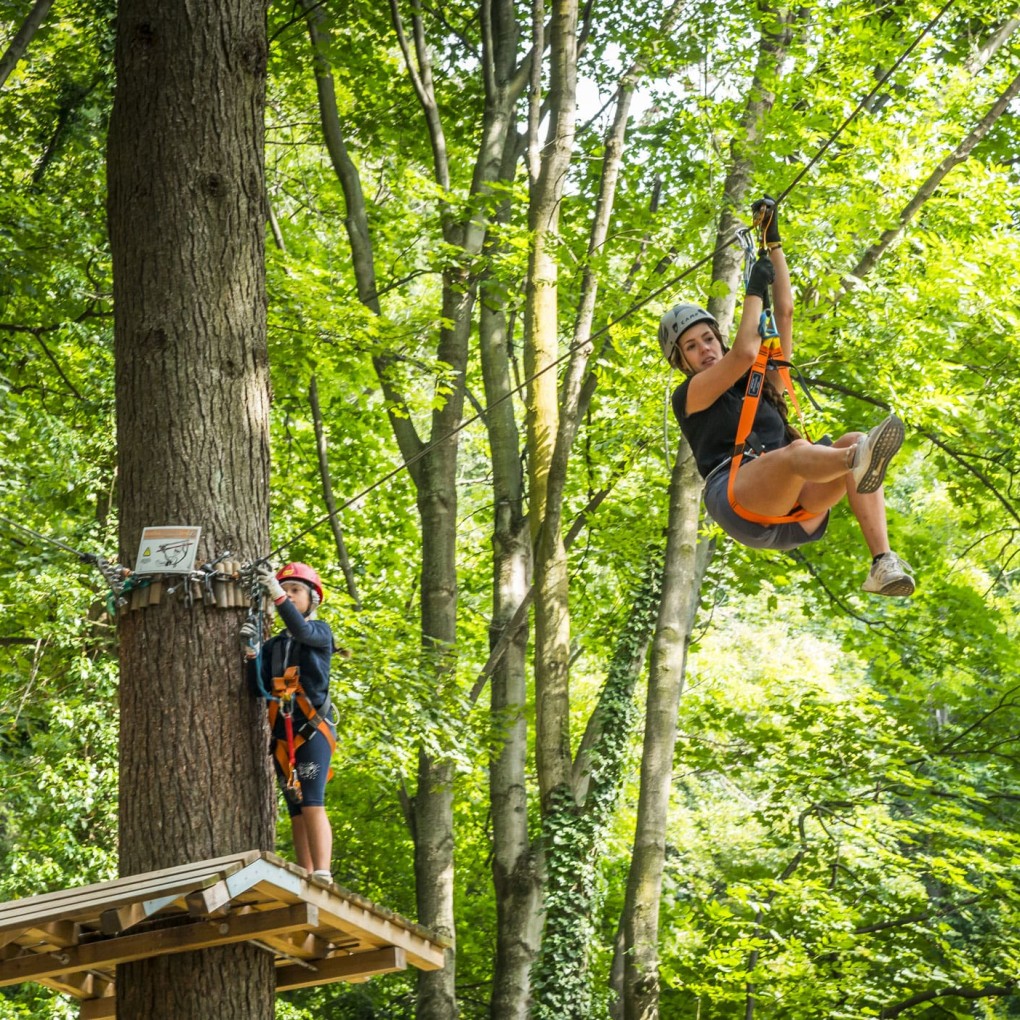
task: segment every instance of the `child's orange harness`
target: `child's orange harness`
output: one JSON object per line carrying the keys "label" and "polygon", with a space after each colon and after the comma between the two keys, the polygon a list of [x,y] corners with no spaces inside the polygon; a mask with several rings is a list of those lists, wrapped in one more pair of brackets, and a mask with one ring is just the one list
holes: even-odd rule
{"label": "child's orange harness", "polygon": [[[267,708],[269,725],[272,732],[279,714],[283,714],[286,737],[286,742],[276,739],[274,753],[284,775],[286,794],[296,802],[301,802],[301,789],[296,765],[296,749],[320,732],[330,745],[331,754],[335,750],[336,740],[329,722],[330,701],[328,697],[320,709],[316,709],[308,699],[300,683],[299,666],[293,665],[285,668],[283,676],[273,678],[271,696]],[[294,723],[294,712],[295,704],[304,717],[295,729]],[[334,772],[330,769],[327,776],[327,781]]]}

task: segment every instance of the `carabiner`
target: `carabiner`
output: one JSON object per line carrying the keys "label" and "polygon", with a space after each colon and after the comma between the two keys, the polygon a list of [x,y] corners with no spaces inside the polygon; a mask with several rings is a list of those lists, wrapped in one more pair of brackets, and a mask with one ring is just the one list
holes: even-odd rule
{"label": "carabiner", "polygon": [[779,334],[771,308],[767,307],[762,312],[759,320],[758,333],[762,340],[766,340],[779,337]]}

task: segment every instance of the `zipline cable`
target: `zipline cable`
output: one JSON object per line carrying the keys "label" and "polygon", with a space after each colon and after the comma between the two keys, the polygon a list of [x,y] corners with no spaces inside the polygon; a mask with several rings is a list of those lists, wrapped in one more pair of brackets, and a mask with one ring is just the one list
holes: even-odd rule
{"label": "zipline cable", "polygon": [[[564,353],[508,391],[491,404],[464,420],[446,434],[425,445],[421,449],[346,501],[337,509],[322,516],[275,548],[258,562],[268,561],[297,541],[316,530],[325,523],[426,456],[441,444],[448,441],[489,412],[526,388],[528,384],[559,365],[578,350],[607,334],[612,328],[699,269],[737,241],[736,234],[666,283],[650,292],[590,336],[569,346]],[[786,198],[868,103],[953,4],[955,0],[947,1],[854,109],[776,199],[777,204]],[[94,565],[106,564],[101,557],[84,553],[66,544],[0,515],[1,520],[41,541],[48,542],[78,557],[80,561]]]}
{"label": "zipline cable", "polygon": [[426,456],[443,443],[455,437],[462,431],[510,398],[525,389],[528,384],[559,365],[578,350],[600,338],[621,322],[667,289],[672,289],[675,285],[714,258],[716,254],[731,246],[736,237],[717,246],[711,253],[691,265],[675,278],[655,290],[584,340],[572,344],[559,357],[528,377],[481,410],[466,419],[443,436],[432,441],[365,488],[345,501],[341,506],[319,518],[269,552],[264,560],[271,560],[295,542],[316,530],[323,524]]}
{"label": "zipline cable", "polygon": [[858,104],[812,158],[798,173],[787,187],[776,199],[777,205],[786,197],[819,160],[845,129],[877,94],[910,53],[914,50],[953,4],[956,0],[948,0],[888,70],[879,79],[872,89]]}
{"label": "zipline cable", "polygon": [[67,544],[60,540],[36,531],[21,523],[0,515],[0,521],[25,533],[35,539],[52,545],[72,554],[83,563],[93,565],[97,557],[93,554],[85,553]]}
{"label": "zipline cable", "polygon": [[[425,445],[421,449],[361,491],[344,502],[340,507],[318,519],[275,548],[267,555],[266,560],[272,559],[295,542],[316,530],[323,524],[426,456],[441,444],[453,438],[487,413],[526,388],[528,384],[558,365],[584,346],[600,338],[621,322],[712,260],[722,251],[738,241],[736,234],[666,283],[652,291],[587,338],[569,346],[562,355],[502,395],[494,402],[463,421],[445,435]],[[776,199],[777,205],[786,198],[920,43],[956,1],[946,0],[941,9],[923,28],[871,90],[858,104]]]}

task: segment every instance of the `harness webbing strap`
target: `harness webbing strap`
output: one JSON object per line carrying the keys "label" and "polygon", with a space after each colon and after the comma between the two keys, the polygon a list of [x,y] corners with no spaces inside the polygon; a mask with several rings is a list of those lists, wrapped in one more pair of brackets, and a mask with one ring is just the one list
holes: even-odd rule
{"label": "harness webbing strap", "polygon": [[766,380],[766,371],[770,368],[776,368],[794,404],[797,414],[801,414],[789,372],[789,362],[773,359],[771,355],[782,351],[779,339],[775,336],[765,336],[761,344],[755,362],[749,373],[741,410],[728,477],[727,496],[732,509],[741,517],[754,523],[768,525],[799,522],[817,517],[819,513],[808,511],[798,505],[785,515],[764,515],[743,506],[737,501],[734,490],[737,472],[742,464],[748,437],[751,433]]}
{"label": "harness webbing strap", "polygon": [[[269,727],[273,730],[281,711],[284,716],[286,741],[276,740],[273,752],[284,776],[286,788],[300,801],[300,785],[296,768],[296,751],[301,745],[314,737],[317,732],[322,734],[329,745],[331,754],[335,751],[336,742],[328,717],[331,707],[329,696],[318,710],[312,705],[300,683],[298,666],[287,666],[282,676],[272,677],[272,696],[267,708]],[[294,725],[294,706],[300,710],[301,716],[298,726]],[[330,767],[326,780],[332,777],[333,771]]]}

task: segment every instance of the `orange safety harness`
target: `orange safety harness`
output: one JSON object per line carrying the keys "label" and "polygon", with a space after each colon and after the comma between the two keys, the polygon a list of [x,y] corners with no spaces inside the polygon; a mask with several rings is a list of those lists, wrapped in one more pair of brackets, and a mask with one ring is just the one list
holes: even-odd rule
{"label": "orange safety harness", "polygon": [[[751,522],[767,525],[801,522],[821,515],[797,505],[784,515],[764,515],[742,506],[735,497],[734,486],[737,473],[746,456],[759,456],[750,440],[766,377],[766,371],[773,369],[778,370],[784,389],[790,397],[799,419],[803,417],[790,377],[791,363],[782,358],[782,348],[767,291],[758,329],[761,343],[757,357],[749,373],[729,469],[727,492],[729,503],[736,514]],[[755,220],[755,227],[760,228],[760,239],[755,238],[751,230],[745,229],[738,231],[738,237],[745,253],[745,273],[749,272],[751,262],[757,256],[769,254],[763,237],[768,222]]]}
{"label": "orange safety harness", "polygon": [[[329,698],[318,710],[311,704],[300,683],[299,666],[293,665],[285,668],[283,676],[272,678],[272,689],[267,709],[270,729],[274,729],[278,716],[283,715],[286,741],[275,741],[274,755],[284,775],[286,795],[296,802],[301,802],[301,789],[296,764],[296,749],[320,732],[330,745],[331,754],[335,750],[336,741],[328,719],[330,708]],[[295,706],[299,709],[303,717],[296,727],[294,722]],[[327,780],[332,777],[333,770],[329,769]]]}
{"label": "orange safety harness", "polygon": [[[257,651],[252,666],[259,695],[267,700],[267,714],[270,731],[275,733],[275,724],[282,712],[284,720],[285,741],[274,739],[273,754],[283,773],[285,784],[285,796],[298,804],[301,800],[301,789],[296,763],[296,750],[319,731],[329,744],[331,757],[336,747],[336,740],[329,720],[331,701],[328,694],[318,710],[313,706],[301,684],[299,665],[287,663],[291,657],[292,641],[288,637],[279,656],[275,653],[270,665],[272,672],[280,671],[282,675],[273,677],[271,689],[267,690],[262,679],[262,642],[266,630],[263,613],[263,591],[253,571],[250,577],[250,608],[247,621],[251,626],[251,635],[257,643]],[[295,728],[294,707],[300,710],[302,718]],[[331,767],[327,774],[327,781],[334,774]]]}

